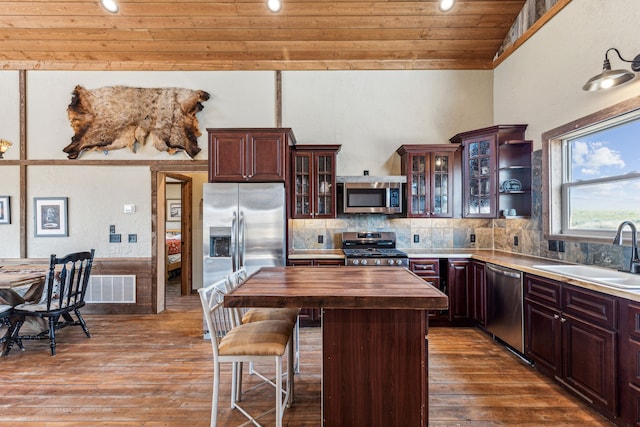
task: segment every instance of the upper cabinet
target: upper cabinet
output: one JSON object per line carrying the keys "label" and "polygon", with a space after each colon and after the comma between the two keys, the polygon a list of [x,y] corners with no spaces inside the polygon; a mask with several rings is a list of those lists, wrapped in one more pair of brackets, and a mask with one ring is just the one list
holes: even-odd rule
{"label": "upper cabinet", "polygon": [[455,216],[453,212],[460,211],[459,197],[455,197],[460,183],[460,147],[447,144],[428,144],[426,145],[403,145],[395,151],[401,156],[401,173],[407,177],[406,192],[406,212],[408,217],[438,217],[449,218]]}
{"label": "upper cabinet", "polygon": [[531,216],[531,164],[532,142],[524,140],[524,135],[527,125],[500,125],[457,134],[449,142],[463,145],[462,168],[463,216],[471,218],[524,217]]}
{"label": "upper cabinet", "polygon": [[295,144],[295,138],[290,128],[250,128],[226,129],[208,129],[209,155],[209,182],[285,182],[286,176],[288,147]]}
{"label": "upper cabinet", "polygon": [[292,170],[290,187],[292,204],[291,209],[291,218],[335,218],[336,214],[336,156],[342,145],[298,145],[291,151],[292,161],[291,159]]}

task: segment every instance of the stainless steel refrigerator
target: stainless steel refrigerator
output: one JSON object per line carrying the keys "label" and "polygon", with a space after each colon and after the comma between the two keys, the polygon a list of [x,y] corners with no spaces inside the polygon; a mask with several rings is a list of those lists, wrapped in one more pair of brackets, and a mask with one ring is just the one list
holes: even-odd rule
{"label": "stainless steel refrigerator", "polygon": [[284,183],[206,183],[203,189],[203,244],[203,286],[208,286],[244,265],[250,275],[262,266],[285,266],[286,216]]}

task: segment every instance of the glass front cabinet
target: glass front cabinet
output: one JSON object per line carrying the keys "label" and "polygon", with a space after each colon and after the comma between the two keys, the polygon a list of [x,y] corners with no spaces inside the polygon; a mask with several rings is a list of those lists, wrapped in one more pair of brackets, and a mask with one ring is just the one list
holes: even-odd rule
{"label": "glass front cabinet", "polygon": [[438,217],[447,218],[454,217],[457,205],[455,193],[455,183],[460,181],[459,173],[460,157],[460,148],[449,144],[423,144],[418,145],[403,145],[395,151],[401,156],[401,173],[407,177],[406,192],[406,217]]}
{"label": "glass front cabinet", "polygon": [[454,144],[461,144],[463,148],[462,167],[463,216],[473,218],[526,217],[531,216],[531,141],[524,141],[524,135],[527,125],[499,125],[492,127],[461,133],[449,139]]}
{"label": "glass front cabinet", "polygon": [[296,145],[292,150],[292,183],[291,187],[293,201],[291,214],[293,218],[334,218],[336,214],[336,157],[341,145]]}

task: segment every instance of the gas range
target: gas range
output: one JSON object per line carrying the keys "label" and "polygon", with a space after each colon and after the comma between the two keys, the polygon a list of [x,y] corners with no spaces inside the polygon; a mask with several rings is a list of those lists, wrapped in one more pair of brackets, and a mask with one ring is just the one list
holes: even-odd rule
{"label": "gas range", "polygon": [[395,249],[396,241],[396,236],[394,232],[342,232],[342,248],[346,258],[346,266],[381,266],[408,267],[408,256],[405,252]]}

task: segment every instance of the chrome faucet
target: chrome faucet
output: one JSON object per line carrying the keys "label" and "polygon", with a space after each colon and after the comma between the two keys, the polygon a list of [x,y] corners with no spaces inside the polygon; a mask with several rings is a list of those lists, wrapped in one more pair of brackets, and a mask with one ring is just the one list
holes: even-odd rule
{"label": "chrome faucet", "polygon": [[618,227],[617,233],[614,239],[613,244],[622,245],[622,231],[624,227],[628,225],[631,230],[632,234],[631,239],[631,249],[632,247],[631,256],[629,269],[628,272],[636,274],[640,274],[640,259],[638,255],[638,240],[637,231],[636,227],[634,223],[630,221],[623,221]]}

